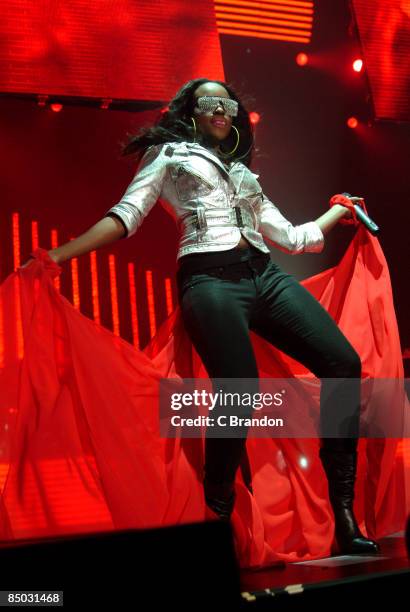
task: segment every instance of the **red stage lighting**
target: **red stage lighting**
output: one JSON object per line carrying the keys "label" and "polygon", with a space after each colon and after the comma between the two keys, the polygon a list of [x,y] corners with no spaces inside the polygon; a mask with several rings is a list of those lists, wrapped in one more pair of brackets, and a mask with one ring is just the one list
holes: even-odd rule
{"label": "red stage lighting", "polygon": [[54,103],[50,105],[50,108],[55,112],[60,112],[64,106],[61,104]]}
{"label": "red stage lighting", "polygon": [[296,63],[300,66],[305,66],[308,62],[308,55],[304,53],[298,53],[296,57]]}
{"label": "red stage lighting", "polygon": [[355,59],[352,65],[355,72],[361,72],[363,65],[363,63],[362,59]]}
{"label": "red stage lighting", "polygon": [[355,117],[351,116],[347,121],[347,123],[348,127],[353,129],[357,127],[359,122],[358,121]]}

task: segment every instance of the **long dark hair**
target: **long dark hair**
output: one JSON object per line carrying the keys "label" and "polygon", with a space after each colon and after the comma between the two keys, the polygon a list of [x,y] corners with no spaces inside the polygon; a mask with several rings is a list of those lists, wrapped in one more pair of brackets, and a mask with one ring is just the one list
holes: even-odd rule
{"label": "long dark hair", "polygon": [[[239,97],[231,86],[222,81],[203,78],[196,78],[184,84],[169,103],[166,111],[160,113],[154,125],[141,128],[136,135],[127,135],[128,141],[122,145],[121,155],[126,156],[134,154],[138,161],[148,146],[168,142],[194,142],[195,131],[192,119],[195,104],[194,97],[194,91],[202,84],[212,82],[223,86],[228,92],[231,98],[238,102],[238,115],[232,118],[232,123],[237,128],[240,137],[238,147],[234,153],[228,157],[224,154],[223,158],[232,161],[240,161],[249,167],[252,160],[252,153],[255,148],[254,141],[253,128],[249,118],[249,114]],[[235,147],[237,140],[236,130],[232,129],[226,139],[220,143],[220,150],[226,154]],[[200,143],[207,140],[205,136],[197,130],[195,141]],[[255,102],[253,98],[247,96],[247,103]]]}

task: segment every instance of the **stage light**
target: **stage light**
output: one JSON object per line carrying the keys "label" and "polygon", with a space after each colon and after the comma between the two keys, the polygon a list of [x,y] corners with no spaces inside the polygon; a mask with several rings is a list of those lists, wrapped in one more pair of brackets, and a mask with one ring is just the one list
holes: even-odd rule
{"label": "stage light", "polygon": [[99,302],[99,295],[98,274],[97,261],[96,250],[89,252],[90,258],[91,280],[92,305],[93,307],[93,317],[95,322],[100,325],[101,323],[100,307]]}
{"label": "stage light", "polygon": [[110,284],[111,302],[112,320],[113,332],[116,336],[120,336],[119,316],[118,299],[118,288],[116,266],[116,256],[112,254],[109,254],[108,259]]}
{"label": "stage light", "polygon": [[308,466],[308,461],[306,457],[305,456],[301,456],[299,460],[299,463],[300,467],[305,468],[309,467]]}
{"label": "stage light", "polygon": [[165,291],[166,301],[167,315],[170,316],[170,315],[174,309],[174,306],[172,296],[172,284],[171,279],[167,277],[166,279],[165,277]]}
{"label": "stage light", "polygon": [[300,66],[305,66],[308,62],[308,55],[304,53],[298,53],[296,57],[296,63]]}
{"label": "stage light", "polygon": [[[80,299],[79,280],[78,257],[74,257],[70,260],[71,270],[72,289],[73,307],[80,311]],[[70,241],[74,240],[75,237],[70,237]]]}
{"label": "stage light", "polygon": [[36,221],[32,221],[31,224],[31,247],[33,251],[39,247],[39,241],[38,222]]}
{"label": "stage light", "polygon": [[348,121],[347,119],[347,124],[349,128],[355,129],[357,127],[359,122],[358,121],[355,117],[351,116],[353,117],[349,117]]}
{"label": "stage light", "polygon": [[136,285],[135,280],[135,267],[134,263],[128,262],[128,274],[129,294],[130,298],[131,320],[132,329],[133,337],[133,343],[136,348],[140,350],[140,344],[138,324],[137,297]]}
{"label": "stage light", "polygon": [[167,106],[160,109],[160,114],[164,115],[166,113],[169,111],[169,107]]}
{"label": "stage light", "polygon": [[220,0],[214,0],[216,21],[219,34],[227,34],[245,37],[252,37],[303,43],[310,43],[312,34],[314,13],[314,3],[310,1],[286,0],[266,0],[262,2],[250,2],[246,0]]}
{"label": "stage light", "polygon": [[148,310],[150,329],[150,337],[151,339],[155,336],[157,327],[156,325],[155,304],[155,300],[153,286],[153,276],[151,270],[145,270],[146,289],[148,304]]}
{"label": "stage light", "polygon": [[60,112],[64,106],[61,104],[54,103],[50,105],[50,108],[55,112]]}
{"label": "stage light", "polygon": [[249,114],[249,118],[252,125],[256,125],[260,120],[260,114],[256,112],[250,112]]}
{"label": "stage light", "polygon": [[361,72],[363,65],[363,63],[362,59],[355,59],[352,65],[355,72]]}

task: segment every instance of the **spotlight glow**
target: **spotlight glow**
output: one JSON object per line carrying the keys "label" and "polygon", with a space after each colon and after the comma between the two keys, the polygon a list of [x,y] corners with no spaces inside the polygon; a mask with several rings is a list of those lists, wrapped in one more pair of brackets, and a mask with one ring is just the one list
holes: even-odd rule
{"label": "spotlight glow", "polygon": [[256,112],[250,112],[249,115],[249,117],[251,124],[256,125],[260,120],[260,114]]}
{"label": "spotlight glow", "polygon": [[305,468],[307,468],[308,464],[308,461],[306,457],[305,456],[301,456],[299,460],[300,467]]}
{"label": "spotlight glow", "polygon": [[300,66],[305,66],[308,62],[308,55],[304,53],[298,53],[296,57],[296,63]]}
{"label": "spotlight glow", "polygon": [[358,122],[357,118],[352,116],[353,117],[349,117],[347,121],[347,124],[349,128],[354,129],[357,127],[359,122]]}
{"label": "spotlight glow", "polygon": [[352,66],[354,71],[360,73],[363,67],[363,63],[362,59],[357,59],[353,62]]}

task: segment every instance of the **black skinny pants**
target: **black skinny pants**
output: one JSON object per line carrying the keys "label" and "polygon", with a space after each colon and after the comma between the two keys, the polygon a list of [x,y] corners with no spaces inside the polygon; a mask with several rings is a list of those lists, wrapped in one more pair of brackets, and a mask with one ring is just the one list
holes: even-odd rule
{"label": "black skinny pants", "polygon": [[[322,379],[320,401],[320,418],[322,427],[326,427],[326,419],[332,419],[332,411],[344,410],[346,401],[354,402],[354,417],[349,424],[349,437],[358,437],[359,426],[361,361],[359,356],[327,311],[292,275],[286,273],[265,254],[253,247],[189,255],[180,258],[177,276],[179,300],[184,326],[205,367],[210,378],[258,378],[258,369],[249,333],[250,329],[305,366],[318,378],[349,379],[329,391]],[[205,475],[212,482],[221,483],[233,481],[244,454],[246,438],[213,438],[205,436]]]}

